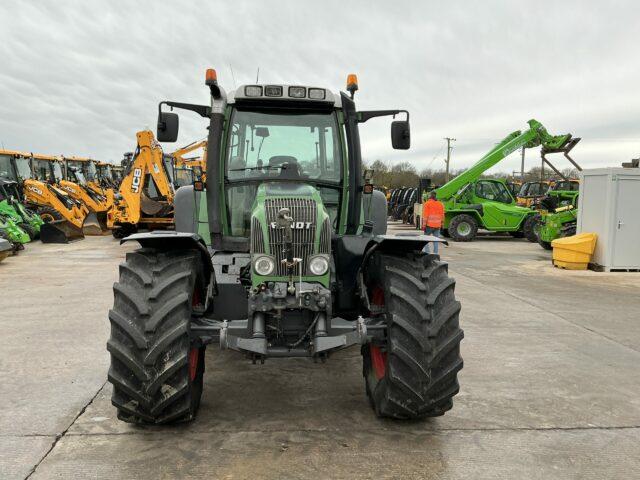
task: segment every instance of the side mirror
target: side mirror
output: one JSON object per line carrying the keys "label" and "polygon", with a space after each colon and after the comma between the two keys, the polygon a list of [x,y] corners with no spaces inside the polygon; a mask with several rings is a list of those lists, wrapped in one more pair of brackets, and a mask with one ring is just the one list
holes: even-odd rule
{"label": "side mirror", "polygon": [[393,121],[391,124],[391,135],[392,145],[394,149],[399,149],[406,150],[410,148],[410,126],[408,120],[404,120],[402,121]]}
{"label": "side mirror", "polygon": [[179,118],[178,114],[169,112],[159,112],[157,127],[157,140],[160,142],[175,142],[177,139],[179,128]]}

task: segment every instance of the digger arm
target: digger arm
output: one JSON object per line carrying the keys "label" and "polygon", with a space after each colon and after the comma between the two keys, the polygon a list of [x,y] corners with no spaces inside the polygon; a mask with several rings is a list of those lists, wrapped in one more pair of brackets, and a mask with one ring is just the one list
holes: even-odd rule
{"label": "digger arm", "polygon": [[173,203],[174,191],[163,162],[163,153],[160,145],[156,142],[152,132],[148,130],[137,132],[137,152],[127,173],[120,184],[119,193],[125,208],[116,208],[116,217],[115,221],[136,224],[141,220],[141,204],[144,185],[147,174],[151,175],[157,187],[158,193],[166,198],[169,203]]}
{"label": "digger arm", "polygon": [[173,152],[171,156],[175,159],[177,167],[183,167],[187,165],[190,160],[184,159],[184,154],[185,155],[202,147],[204,151],[206,156],[207,140],[203,140],[201,141],[192,143]]}
{"label": "digger arm", "polygon": [[533,148],[542,145],[543,150],[549,150],[560,151],[570,143],[571,138],[570,134],[554,136],[548,134],[543,125],[534,119],[528,121],[529,127],[525,132],[518,131],[512,132],[467,170],[436,190],[438,200],[445,200],[452,197],[464,186],[478,179],[482,174],[505,158],[513,152],[521,148]]}

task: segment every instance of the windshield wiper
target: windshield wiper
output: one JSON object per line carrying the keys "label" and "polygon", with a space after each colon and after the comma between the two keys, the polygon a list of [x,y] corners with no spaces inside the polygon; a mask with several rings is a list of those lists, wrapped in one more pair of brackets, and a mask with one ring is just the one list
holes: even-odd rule
{"label": "windshield wiper", "polygon": [[252,170],[250,171],[257,170],[273,170],[285,168],[283,164],[278,166],[267,166],[257,167],[259,166],[251,167],[247,167],[234,169],[230,169],[227,171],[241,171]]}

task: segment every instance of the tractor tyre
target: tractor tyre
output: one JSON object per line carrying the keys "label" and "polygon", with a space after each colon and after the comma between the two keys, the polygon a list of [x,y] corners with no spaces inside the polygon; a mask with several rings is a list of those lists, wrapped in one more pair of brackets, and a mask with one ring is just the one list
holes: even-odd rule
{"label": "tractor tyre", "polygon": [[458,214],[449,222],[448,232],[452,239],[459,242],[467,242],[473,240],[477,233],[478,227],[478,223],[475,218],[470,215],[464,214]]}
{"label": "tractor tyre", "polygon": [[374,304],[380,307],[387,326],[386,341],[366,345],[362,347],[364,377],[367,394],[377,416],[401,419],[412,419],[442,415],[452,407],[454,397],[459,391],[457,372],[463,368],[463,362],[460,353],[460,343],[464,336],[459,324],[460,303],[454,297],[455,280],[448,276],[448,266],[435,255],[424,255],[416,252],[401,254],[374,253],[368,268],[367,280]]}
{"label": "tractor tyre", "polygon": [[164,424],[192,420],[196,416],[203,388],[204,358],[204,347],[190,339],[190,324],[193,304],[202,298],[203,275],[199,253],[189,250],[163,251],[143,248],[127,254],[125,262],[121,264],[119,280],[114,286],[114,307],[108,312],[112,331],[106,346],[112,359],[107,379],[113,384],[112,404],[116,407],[118,419],[129,423],[150,424]]}
{"label": "tractor tyre", "polygon": [[115,226],[112,230],[112,236],[116,239],[122,239],[137,232],[137,226],[132,224],[122,224],[118,226]]}
{"label": "tractor tyre", "polygon": [[444,228],[441,229],[441,234],[443,238],[451,238],[450,234],[449,233],[448,229]]}
{"label": "tractor tyre", "polygon": [[46,223],[50,223],[55,221],[62,220],[63,218],[62,214],[53,208],[49,207],[43,207],[38,209],[38,213],[43,221]]}
{"label": "tractor tyre", "polygon": [[526,239],[530,242],[534,243],[538,241],[538,232],[540,227],[541,217],[539,213],[532,215],[530,215],[525,219],[522,230]]}
{"label": "tractor tyre", "polygon": [[551,242],[543,241],[545,240],[538,239],[538,242],[540,246],[546,250],[552,250],[553,248],[551,244]]}

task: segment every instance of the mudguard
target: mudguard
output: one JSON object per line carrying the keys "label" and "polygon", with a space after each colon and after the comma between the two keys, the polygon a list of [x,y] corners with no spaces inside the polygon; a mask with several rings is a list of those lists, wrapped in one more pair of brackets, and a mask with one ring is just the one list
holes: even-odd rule
{"label": "mudguard", "polygon": [[194,233],[167,231],[155,231],[133,234],[121,240],[120,244],[131,241],[136,241],[143,247],[147,247],[162,250],[168,250],[189,249],[198,251],[201,255],[205,277],[209,280],[213,271],[213,267],[210,254],[204,242],[200,236]]}
{"label": "mudguard", "polygon": [[404,251],[413,250],[420,250],[428,243],[439,242],[448,245],[448,242],[444,239],[432,235],[418,234],[411,232],[401,233],[391,235],[387,234],[381,235],[375,235],[367,245],[366,251],[368,252],[373,247],[387,251],[392,250],[400,250]]}

